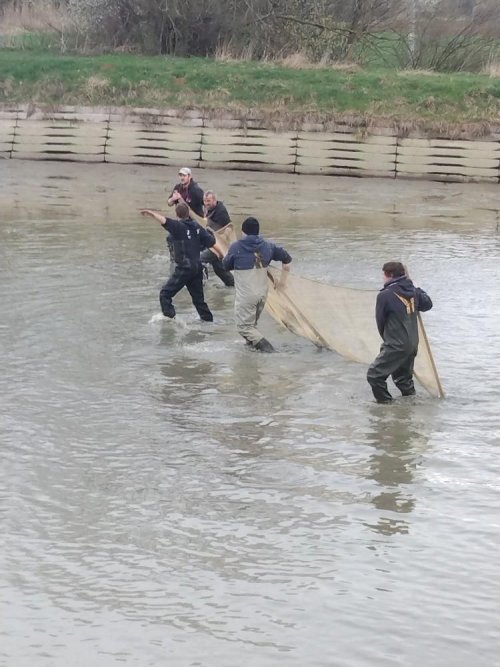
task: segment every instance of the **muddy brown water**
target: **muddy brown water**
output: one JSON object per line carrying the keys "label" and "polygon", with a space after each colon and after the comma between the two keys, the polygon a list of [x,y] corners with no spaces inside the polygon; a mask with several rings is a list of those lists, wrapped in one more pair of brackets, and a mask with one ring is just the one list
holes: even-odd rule
{"label": "muddy brown water", "polygon": [[408,262],[416,280],[433,296],[435,307],[425,319],[448,398],[437,402],[421,390],[417,398],[379,407],[372,402],[363,367],[292,336],[264,315],[263,330],[280,351],[267,357],[247,350],[235,333],[232,318],[233,293],[211,277],[205,293],[217,319],[213,326],[196,321],[187,295],[179,295],[177,323],[151,321],[159,309],[156,295],[168,271],[164,233],[157,224],[136,215],[142,205],[162,208],[176,169],[0,161],[1,439],[0,664],[14,667],[129,666],[292,667],[490,666],[499,664],[500,384],[500,241],[497,187],[204,171],[196,173],[202,186],[217,189],[238,224],[247,213],[261,218],[265,232],[291,250],[295,272],[329,282],[379,288],[381,263],[397,257]]}

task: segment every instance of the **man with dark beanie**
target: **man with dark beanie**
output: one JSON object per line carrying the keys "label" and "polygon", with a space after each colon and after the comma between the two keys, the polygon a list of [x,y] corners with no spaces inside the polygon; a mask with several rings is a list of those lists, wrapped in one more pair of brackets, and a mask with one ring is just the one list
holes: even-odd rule
{"label": "man with dark beanie", "polygon": [[392,401],[392,397],[388,390],[386,380],[390,375],[403,396],[414,395],[413,368],[419,342],[417,312],[430,310],[433,304],[429,296],[421,289],[414,286],[412,282],[406,275],[403,263],[391,261],[383,264],[384,286],[377,296],[376,307],[376,321],[379,333],[383,340],[379,354],[368,369],[367,378],[377,403],[388,403]]}
{"label": "man with dark beanie", "polygon": [[200,258],[200,251],[206,248],[211,248],[221,257],[222,251],[217,244],[214,236],[198,223],[190,218],[187,203],[181,202],[176,205],[177,220],[166,217],[160,213],[147,209],[141,211],[142,215],[154,218],[169,232],[171,239],[175,268],[169,279],[163,286],[160,293],[160,302],[163,315],[169,318],[174,318],[176,314],[172,299],[183,287],[187,287],[193,303],[201,319],[205,321],[213,321],[213,316],[204,299],[202,266]]}
{"label": "man with dark beanie", "polygon": [[283,270],[289,270],[292,259],[288,252],[281,247],[267,241],[259,234],[260,226],[257,219],[250,217],[245,219],[242,225],[243,238],[231,245],[227,254],[223,261],[223,266],[226,271],[233,270],[235,283],[235,315],[237,330],[246,341],[256,349],[265,352],[274,352],[274,347],[263,336],[257,328],[258,321],[265,306],[268,290],[268,281],[266,268],[273,260],[282,262]]}

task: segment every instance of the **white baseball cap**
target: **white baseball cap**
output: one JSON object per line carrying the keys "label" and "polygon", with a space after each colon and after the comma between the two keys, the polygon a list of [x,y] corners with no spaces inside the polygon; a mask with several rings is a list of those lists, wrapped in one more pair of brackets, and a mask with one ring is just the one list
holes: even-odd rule
{"label": "white baseball cap", "polygon": [[182,175],[187,176],[191,176],[192,173],[190,168],[186,167],[182,167],[179,171],[179,174]]}

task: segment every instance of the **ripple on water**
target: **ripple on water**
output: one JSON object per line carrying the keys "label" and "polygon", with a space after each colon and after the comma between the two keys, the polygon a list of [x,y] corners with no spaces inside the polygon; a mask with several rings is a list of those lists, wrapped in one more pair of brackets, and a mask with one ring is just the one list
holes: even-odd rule
{"label": "ripple on water", "polygon": [[[168,275],[163,232],[134,214],[144,204],[163,208],[165,194],[159,169],[47,164],[43,173],[29,163],[0,164],[4,218],[0,231],[3,320],[0,326],[2,357],[0,422],[3,438],[0,490],[3,543],[0,593],[5,621],[0,629],[0,662],[17,667],[83,665],[200,665],[204,667],[326,665],[467,667],[474,662],[496,665],[500,639],[497,625],[499,477],[498,362],[500,310],[498,237],[495,233],[496,187],[245,174],[245,186],[231,173],[199,171],[203,185],[215,180],[237,223],[250,211],[262,219],[265,231],[291,249],[296,272],[326,281],[370,288],[379,287],[381,262],[401,257],[436,302],[426,321],[448,398],[438,402],[425,395],[387,407],[372,404],[363,368],[297,339],[264,316],[261,327],[280,352],[265,356],[246,349],[233,328],[233,294],[210,279],[205,292],[217,319],[212,326],[197,322],[188,295],[176,296],[178,315],[174,323],[157,316],[159,288]],[[269,193],[282,192],[283,204],[269,212]]]}

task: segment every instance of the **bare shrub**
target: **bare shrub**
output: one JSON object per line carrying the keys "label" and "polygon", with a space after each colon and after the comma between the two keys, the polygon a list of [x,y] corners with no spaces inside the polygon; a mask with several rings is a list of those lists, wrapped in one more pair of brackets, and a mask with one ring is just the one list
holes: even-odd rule
{"label": "bare shrub", "polygon": [[[101,45],[110,50],[127,45],[137,45],[142,52],[182,55],[214,55],[218,45],[225,44],[232,48],[239,40],[245,48],[253,42],[253,19],[255,12],[254,3],[247,3],[239,0],[177,0],[85,0],[68,0],[70,12],[86,30],[94,47]],[[257,51],[256,56],[261,57],[262,53]]]}
{"label": "bare shrub", "polygon": [[2,45],[20,48],[31,48],[35,47],[43,49],[54,48],[63,52],[67,50],[73,50],[85,43],[86,36],[82,35],[70,14],[65,0],[0,0],[0,34],[2,38]]}
{"label": "bare shrub", "polygon": [[491,56],[492,50],[498,49],[498,41],[500,37],[500,3],[487,0],[462,0],[454,3],[449,0],[429,0],[425,1],[410,0],[408,6],[411,10],[401,14],[394,27],[395,31],[398,35],[394,49],[397,60],[402,67],[441,71],[481,71]]}
{"label": "bare shrub", "polygon": [[35,2],[4,2],[0,7],[0,31],[4,34],[13,34],[25,32],[41,32],[51,30],[58,32],[62,32],[73,27],[68,11],[64,4],[57,4],[50,0],[39,0]]}
{"label": "bare shrub", "polygon": [[340,63],[367,63],[437,71],[482,70],[489,61],[500,61],[500,0],[0,0],[0,32],[15,31],[51,30],[59,35],[61,50],[76,46],[82,50],[133,52],[157,54],[211,56],[221,60],[277,60],[294,67],[306,67],[310,64],[329,66]]}

